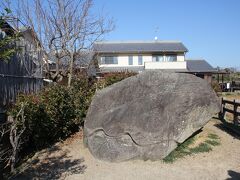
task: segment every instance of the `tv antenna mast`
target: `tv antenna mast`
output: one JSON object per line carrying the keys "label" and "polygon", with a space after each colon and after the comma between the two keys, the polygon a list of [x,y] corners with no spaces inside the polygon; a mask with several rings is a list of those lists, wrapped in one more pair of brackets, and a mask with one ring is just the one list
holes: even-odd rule
{"label": "tv antenna mast", "polygon": [[155,29],[154,34],[155,32],[155,35],[154,40],[157,41],[158,39],[157,35],[159,32],[159,28],[158,25]]}

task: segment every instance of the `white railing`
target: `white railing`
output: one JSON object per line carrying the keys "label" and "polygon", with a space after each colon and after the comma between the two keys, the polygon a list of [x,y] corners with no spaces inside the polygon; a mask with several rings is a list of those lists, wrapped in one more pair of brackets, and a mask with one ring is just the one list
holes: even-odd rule
{"label": "white railing", "polygon": [[145,69],[187,69],[187,65],[186,61],[177,61],[173,62],[145,62]]}

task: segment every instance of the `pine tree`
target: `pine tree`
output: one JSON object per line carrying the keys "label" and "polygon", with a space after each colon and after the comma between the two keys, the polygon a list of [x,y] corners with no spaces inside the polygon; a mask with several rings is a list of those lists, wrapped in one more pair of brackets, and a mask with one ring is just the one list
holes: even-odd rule
{"label": "pine tree", "polygon": [[0,61],[8,61],[16,52],[17,51],[16,42],[18,40],[20,36],[19,32],[15,30],[9,25],[7,21],[11,21],[9,20],[13,19],[9,16],[11,12],[11,10],[5,7],[4,12],[3,11],[0,15],[0,53]]}

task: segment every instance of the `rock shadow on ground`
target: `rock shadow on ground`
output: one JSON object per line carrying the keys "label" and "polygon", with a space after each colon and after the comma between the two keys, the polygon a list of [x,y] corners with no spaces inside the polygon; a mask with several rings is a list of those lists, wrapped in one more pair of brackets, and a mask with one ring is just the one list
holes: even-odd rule
{"label": "rock shadow on ground", "polygon": [[240,178],[240,172],[236,172],[231,170],[228,170],[228,175],[231,177],[226,179],[228,180],[239,180]]}
{"label": "rock shadow on ground", "polygon": [[76,174],[83,174],[85,171],[87,167],[84,163],[84,158],[76,159],[72,159],[72,157],[68,155],[70,153],[69,152],[65,150],[66,151],[61,150],[58,146],[54,146],[53,148],[47,149],[42,151],[38,154],[36,158],[35,158],[29,162],[26,163],[23,168],[24,170],[12,179],[25,179],[23,180],[30,179],[55,179],[64,178],[71,175]]}

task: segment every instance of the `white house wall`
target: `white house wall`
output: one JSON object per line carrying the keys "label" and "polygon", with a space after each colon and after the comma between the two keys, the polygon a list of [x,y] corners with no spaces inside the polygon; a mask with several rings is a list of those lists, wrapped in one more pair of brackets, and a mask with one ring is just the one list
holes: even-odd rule
{"label": "white house wall", "polygon": [[118,57],[118,64],[101,64],[98,66],[103,67],[117,67],[121,66],[122,67],[137,66],[144,66],[144,63],[147,62],[151,62],[152,60],[152,55],[142,55],[142,59],[143,61],[142,65],[138,65],[138,55],[131,55],[129,56],[133,56],[133,65],[129,65],[128,63],[128,59],[129,55],[120,55],[116,56]]}
{"label": "white house wall", "polygon": [[183,54],[178,54],[177,57],[177,61],[185,61],[185,55]]}
{"label": "white house wall", "polygon": [[[142,54],[137,55],[133,55],[129,54],[131,55],[117,55],[118,59],[118,64],[100,64],[99,67],[121,67],[138,66],[144,66],[144,64],[148,62],[152,62],[152,56],[153,55],[149,54],[140,55]],[[178,54],[177,57],[177,63],[178,61],[180,62],[185,61],[185,57],[184,54]],[[133,56],[133,65],[129,65],[128,62],[128,58],[129,56]],[[138,65],[138,56],[141,55],[143,61],[142,65]],[[160,63],[162,62],[158,62],[156,63]],[[171,63],[170,61],[169,63]]]}
{"label": "white house wall", "polygon": [[161,70],[168,69],[187,69],[187,65],[186,61],[178,61],[174,62],[146,62],[145,65],[145,69],[163,69]]}

